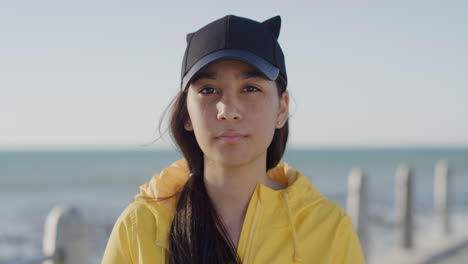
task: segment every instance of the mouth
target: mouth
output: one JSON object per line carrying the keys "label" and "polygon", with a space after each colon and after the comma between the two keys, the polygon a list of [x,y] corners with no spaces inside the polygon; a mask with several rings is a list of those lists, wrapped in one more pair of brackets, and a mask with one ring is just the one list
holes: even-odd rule
{"label": "mouth", "polygon": [[248,136],[239,133],[233,132],[226,132],[220,135],[221,136],[216,137],[216,139],[224,143],[231,144],[235,144],[240,143],[243,139],[247,137]]}

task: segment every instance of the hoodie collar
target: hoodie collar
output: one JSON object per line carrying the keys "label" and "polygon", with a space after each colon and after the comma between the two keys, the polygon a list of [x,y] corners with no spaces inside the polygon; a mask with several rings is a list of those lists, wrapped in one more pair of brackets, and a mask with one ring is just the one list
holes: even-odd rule
{"label": "hoodie collar", "polygon": [[[287,209],[289,224],[291,230],[294,250],[294,262],[302,262],[301,254],[299,248],[294,222],[294,218],[293,211],[296,212],[301,209],[296,207],[310,202],[320,200],[324,198],[307,179],[306,177],[283,161],[273,168],[267,171],[267,175],[274,180],[288,187],[280,190],[274,190],[258,182],[256,190],[259,198],[256,207],[254,219],[256,219],[261,209],[262,204],[272,200],[276,197],[283,200]],[[185,159],[180,159],[164,169],[158,174],[153,175],[150,181],[140,186],[140,193],[135,196],[135,200],[153,200],[158,199],[158,203],[174,214],[175,213],[177,204],[177,195],[182,189],[184,185],[189,178],[189,171],[187,163]],[[245,263],[247,263],[252,236],[249,236],[245,258]],[[254,223],[250,233],[253,233],[256,225]],[[167,197],[172,197],[167,199],[159,199]],[[314,195],[303,195],[306,193]]]}
{"label": "hoodie collar", "polygon": [[[152,200],[160,198],[170,197],[182,190],[183,186],[189,178],[189,172],[188,165],[185,159],[180,159],[164,169],[158,174],[154,174],[150,181],[144,184],[139,187],[140,192],[135,196],[135,200],[150,199]],[[292,199],[307,190],[308,185],[303,183],[307,180],[301,173],[290,166],[289,164],[282,162],[273,168],[267,171],[267,175],[274,180],[287,186],[287,188],[276,191],[262,184],[261,196],[260,197],[262,200],[267,199],[271,196],[275,196],[287,190]],[[171,212],[175,212],[177,201],[174,197],[169,199],[162,199],[157,201],[163,206]]]}

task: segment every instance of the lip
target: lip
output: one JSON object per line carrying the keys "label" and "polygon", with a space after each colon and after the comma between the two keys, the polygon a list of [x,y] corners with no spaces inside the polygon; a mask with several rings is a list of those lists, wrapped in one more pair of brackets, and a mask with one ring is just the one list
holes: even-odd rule
{"label": "lip", "polygon": [[234,143],[238,143],[247,136],[236,132],[225,132],[215,138],[225,143],[229,143],[233,144]]}

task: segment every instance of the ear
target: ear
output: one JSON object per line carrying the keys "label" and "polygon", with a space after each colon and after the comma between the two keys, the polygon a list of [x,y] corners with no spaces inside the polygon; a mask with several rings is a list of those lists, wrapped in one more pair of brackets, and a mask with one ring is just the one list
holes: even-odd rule
{"label": "ear", "polygon": [[276,38],[277,40],[278,38],[280,33],[281,23],[281,18],[280,16],[276,16],[262,22],[262,24],[267,25],[270,30],[272,31]]}
{"label": "ear", "polygon": [[282,128],[283,126],[286,122],[289,117],[289,95],[287,91],[284,91],[280,99],[279,104],[279,111],[277,116],[277,120],[275,126],[278,129]]}
{"label": "ear", "polygon": [[186,131],[193,131],[193,129],[190,119],[188,120],[184,123],[184,127]]}

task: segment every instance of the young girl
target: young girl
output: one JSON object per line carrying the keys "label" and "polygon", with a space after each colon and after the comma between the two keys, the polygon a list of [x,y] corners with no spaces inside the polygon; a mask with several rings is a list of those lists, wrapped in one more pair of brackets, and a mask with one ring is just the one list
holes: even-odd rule
{"label": "young girl", "polygon": [[281,20],[279,16],[260,22],[232,15],[227,15],[186,36],[187,46],[182,65],[181,90],[173,102],[170,123],[171,134],[184,157],[163,170],[140,188],[140,192],[117,220],[111,234],[102,260],[103,264],[126,263],[244,263],[341,263],[358,264],[365,263],[358,238],[349,217],[342,208],[319,193],[306,177],[286,163],[280,163],[288,138],[289,98],[287,90],[287,79],[284,55],[277,41],[280,32]]}

